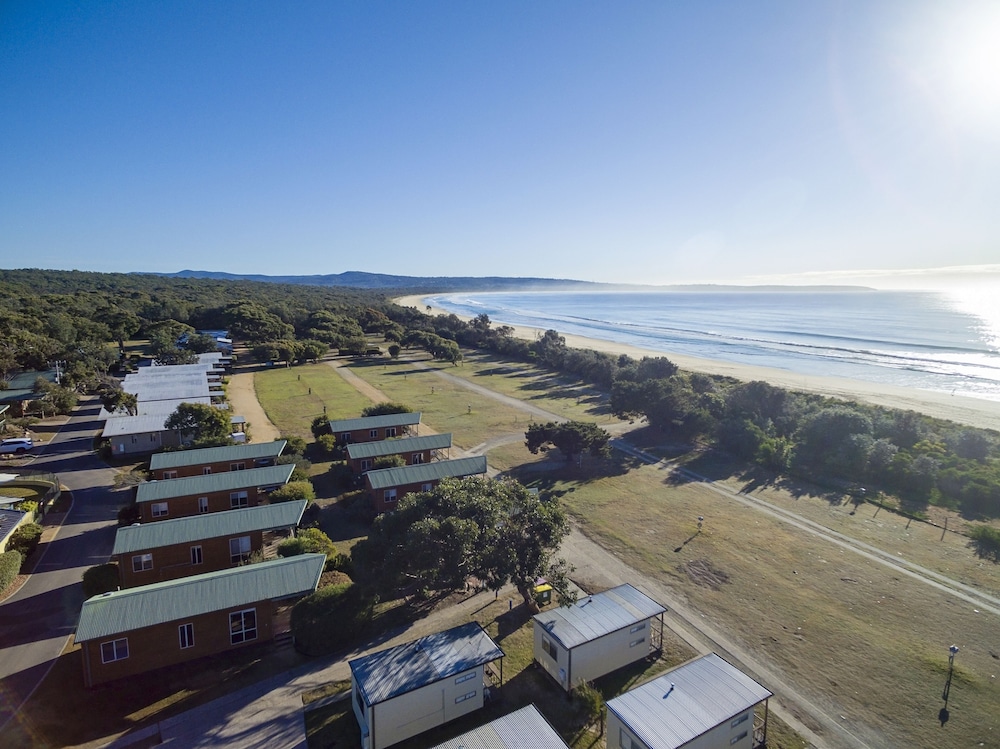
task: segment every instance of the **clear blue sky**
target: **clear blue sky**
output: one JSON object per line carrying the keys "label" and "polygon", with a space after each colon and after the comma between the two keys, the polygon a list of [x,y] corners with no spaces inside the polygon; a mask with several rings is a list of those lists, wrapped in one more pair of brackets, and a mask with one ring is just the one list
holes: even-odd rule
{"label": "clear blue sky", "polygon": [[167,2],[3,0],[0,4],[0,266],[115,271],[215,270],[272,274],[320,274],[355,270],[413,275],[513,275],[646,283],[812,278],[838,280],[842,271],[1000,264],[1000,5],[961,1],[729,2],[223,2],[171,0]]}

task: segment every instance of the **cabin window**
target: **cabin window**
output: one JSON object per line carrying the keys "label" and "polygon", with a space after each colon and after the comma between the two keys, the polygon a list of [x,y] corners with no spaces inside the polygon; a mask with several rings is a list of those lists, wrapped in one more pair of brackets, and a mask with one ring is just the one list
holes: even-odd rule
{"label": "cabin window", "polygon": [[244,490],[230,493],[231,508],[235,509],[248,507],[248,492]]}
{"label": "cabin window", "polygon": [[632,634],[644,630],[646,626],[645,621],[644,623],[631,627],[629,631],[631,635]]}
{"label": "cabin window", "polygon": [[236,644],[256,639],[257,635],[256,614],[255,609],[249,609],[230,614],[230,624],[231,644]]}
{"label": "cabin window", "polygon": [[212,470],[210,466],[207,466],[202,468],[202,475],[210,475],[212,474]]}
{"label": "cabin window", "polygon": [[474,698],[478,694],[475,690],[455,698],[455,705],[465,701]]}
{"label": "cabin window", "polygon": [[633,741],[632,737],[626,732],[624,728],[620,728],[620,740],[619,742],[622,749],[639,749],[637,743]]}
{"label": "cabin window", "polygon": [[392,503],[396,501],[397,497],[397,491],[394,487],[393,489],[389,489],[384,492],[384,502],[388,503]]}
{"label": "cabin window", "polygon": [[159,517],[163,517],[168,515],[168,505],[165,501],[161,503],[152,503],[151,509],[152,517],[156,518]]}
{"label": "cabin window", "polygon": [[636,639],[630,642],[629,645],[630,648],[635,647],[645,642],[645,637],[644,637]]}
{"label": "cabin window", "polygon": [[233,538],[229,540],[231,560],[231,564],[238,564],[248,559],[250,555],[250,536],[241,536],[243,537]]}
{"label": "cabin window", "polygon": [[425,483],[421,485],[421,491],[424,492],[428,492],[432,491],[433,487],[433,483]]}
{"label": "cabin window", "polygon": [[187,649],[194,646],[194,642],[193,623],[186,623],[179,626],[178,630],[179,638],[179,644],[181,649]]}
{"label": "cabin window", "polygon": [[743,730],[739,735],[730,740],[730,745],[734,745],[738,743],[744,739],[748,736],[748,732]]}
{"label": "cabin window", "polygon": [[198,513],[208,513],[209,509],[208,497],[198,497]]}
{"label": "cabin window", "polygon": [[245,463],[241,462],[237,463],[230,463],[230,471],[240,471],[245,470]]}
{"label": "cabin window", "polygon": [[175,469],[171,471],[163,471],[163,479],[174,479],[178,477],[178,473]]}
{"label": "cabin window", "polygon": [[454,683],[459,684],[469,680],[474,679],[479,672],[475,671],[470,673],[462,675],[456,678]]}
{"label": "cabin window", "polygon": [[151,552],[146,554],[136,555],[132,557],[132,562],[133,572],[138,572],[151,570],[153,567],[153,560]]}
{"label": "cabin window", "polygon": [[101,651],[102,663],[108,663],[128,658],[129,654],[128,641],[126,637],[112,641],[101,643]]}
{"label": "cabin window", "polygon": [[731,728],[735,728],[742,723],[748,720],[749,714],[744,714],[738,717],[731,722]]}
{"label": "cabin window", "polygon": [[543,651],[547,654],[554,660],[558,663],[558,651],[553,642],[543,637],[542,640],[542,647]]}
{"label": "cabin window", "polygon": [[376,429],[372,429],[369,433],[369,437],[373,440],[378,439],[378,430]]}
{"label": "cabin window", "polygon": [[203,563],[203,554],[201,545],[191,546],[190,548],[191,565],[199,565]]}
{"label": "cabin window", "polygon": [[361,470],[363,471],[367,471],[372,469],[373,461],[370,459],[363,459],[360,464]]}
{"label": "cabin window", "polygon": [[397,436],[397,432],[396,427],[386,427],[385,434],[386,438],[392,438]]}
{"label": "cabin window", "polygon": [[346,444],[352,442],[352,437],[350,432],[341,434],[341,442]]}
{"label": "cabin window", "polygon": [[416,465],[424,463],[424,456],[422,452],[412,453],[411,464]]}

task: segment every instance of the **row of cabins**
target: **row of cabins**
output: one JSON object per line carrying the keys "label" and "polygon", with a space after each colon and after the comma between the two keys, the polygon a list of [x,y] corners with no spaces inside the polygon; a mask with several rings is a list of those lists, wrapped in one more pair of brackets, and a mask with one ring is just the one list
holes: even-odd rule
{"label": "row of cabins", "polygon": [[[276,542],[293,535],[308,504],[304,501],[269,504],[264,500],[269,491],[287,482],[295,466],[276,464],[286,442],[278,442],[173,452],[152,456],[151,470],[156,479],[136,487],[136,501],[144,522],[118,529],[111,558],[118,563],[121,589],[88,599],[82,607],[75,641],[81,645],[85,685],[90,686],[267,640],[288,630],[291,604],[316,589],[325,564],[325,555],[305,555],[283,559],[274,558]],[[243,566],[253,554],[262,554],[266,561]]]}
{"label": "row of cabins", "polygon": [[[141,367],[137,372],[127,375],[122,383],[122,390],[137,397],[137,413],[132,415],[102,410],[99,417],[104,421],[103,436],[108,441],[115,456],[146,454],[180,446],[189,436],[164,428],[165,421],[181,403],[194,403],[225,408],[224,393],[221,381],[230,358],[220,353],[199,354],[199,362],[195,364]],[[234,439],[245,438],[239,417],[234,417]]]}
{"label": "row of cabins", "polygon": [[[473,622],[351,660],[352,708],[360,728],[362,749],[382,749],[476,711],[488,702],[491,690],[502,685],[504,653],[477,623]],[[609,701],[607,739],[608,749],[750,749],[766,743],[767,700],[773,693],[714,653],[699,657]],[[567,668],[576,659],[574,685],[595,679],[649,655],[650,636],[658,624],[661,639],[664,608],[631,586],[624,585],[587,598],[571,607],[544,612],[534,618],[536,658],[542,666],[551,653],[537,649],[543,637],[556,644]],[[566,747],[559,736],[532,705],[443,743],[439,747]],[[545,669],[568,692],[569,667],[564,675]],[[756,707],[765,704],[761,724],[755,724]]]}
{"label": "row of cabins", "polygon": [[[363,417],[329,422],[330,429],[339,444],[345,447],[348,465],[355,474],[363,477],[365,488],[373,508],[377,513],[392,512],[400,499],[409,493],[432,490],[443,479],[486,474],[487,462],[484,456],[450,459],[452,434],[416,435],[422,415],[418,412]],[[380,469],[373,469],[378,458],[402,456],[407,464],[403,466]]]}

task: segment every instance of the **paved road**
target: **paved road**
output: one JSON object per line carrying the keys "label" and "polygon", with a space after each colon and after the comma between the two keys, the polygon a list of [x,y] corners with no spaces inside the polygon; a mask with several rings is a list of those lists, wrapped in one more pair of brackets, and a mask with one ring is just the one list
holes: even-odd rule
{"label": "paved road", "polygon": [[73,505],[56,536],[39,549],[40,561],[23,587],[0,606],[0,732],[4,746],[31,746],[30,738],[22,735],[20,723],[11,719],[45,676],[75,630],[83,597],[81,576],[87,568],[107,561],[113,546],[118,506],[125,502],[122,494],[111,491],[114,472],[93,454],[93,439],[102,424],[97,419],[100,409],[99,399],[85,399],[66,424],[25,469],[56,472],[64,486],[73,492]]}

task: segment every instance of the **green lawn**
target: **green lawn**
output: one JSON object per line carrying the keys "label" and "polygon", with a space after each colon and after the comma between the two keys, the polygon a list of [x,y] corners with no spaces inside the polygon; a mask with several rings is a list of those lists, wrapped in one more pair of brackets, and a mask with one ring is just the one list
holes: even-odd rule
{"label": "green lawn", "polygon": [[322,363],[288,368],[279,367],[261,370],[254,374],[254,385],[258,398],[268,417],[283,435],[293,435],[312,440],[310,426],[314,417],[323,415],[325,406],[327,416],[330,420],[356,417],[371,401],[346,382],[331,366]]}

